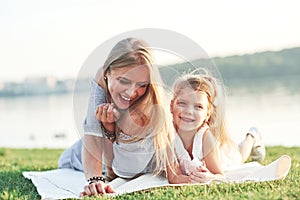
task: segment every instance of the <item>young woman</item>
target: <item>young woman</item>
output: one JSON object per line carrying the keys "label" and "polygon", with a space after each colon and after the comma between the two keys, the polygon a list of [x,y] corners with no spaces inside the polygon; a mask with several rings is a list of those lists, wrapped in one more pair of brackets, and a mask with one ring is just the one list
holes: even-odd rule
{"label": "young woman", "polygon": [[[59,161],[59,167],[62,168],[66,167],[78,169],[83,169],[86,178],[89,184],[85,186],[82,195],[88,195],[88,196],[115,192],[112,187],[106,184],[102,172],[103,162],[106,166],[108,171],[108,177],[113,178],[117,176],[125,178],[134,178],[140,174],[152,172],[158,174],[163,172],[170,161],[167,159],[173,157],[172,148],[173,150],[172,142],[174,137],[170,114],[167,108],[167,104],[158,69],[153,60],[152,54],[148,46],[144,41],[133,38],[128,38],[119,42],[114,46],[102,68],[100,69],[97,77],[92,81],[90,98],[87,116],[84,123],[84,135],[81,146],[80,141],[65,152],[61,157]],[[82,163],[80,159],[80,153],[82,147]]]}
{"label": "young woman", "polygon": [[171,112],[173,115],[173,121],[176,132],[175,147],[177,156],[180,166],[173,175],[168,177],[170,182],[175,183],[200,182],[207,182],[213,180],[224,180],[224,169],[241,164],[247,160],[250,155],[261,161],[265,155],[265,149],[261,141],[261,137],[256,128],[251,128],[246,136],[246,139],[241,143],[239,147],[231,140],[225,126],[225,122],[223,104],[221,97],[222,93],[216,80],[207,74],[201,75],[187,75],[178,79],[174,85],[174,96],[171,102]]}

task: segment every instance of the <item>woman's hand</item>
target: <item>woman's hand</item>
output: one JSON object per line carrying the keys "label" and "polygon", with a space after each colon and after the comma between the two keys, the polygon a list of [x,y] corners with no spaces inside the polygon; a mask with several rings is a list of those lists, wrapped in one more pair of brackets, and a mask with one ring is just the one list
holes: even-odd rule
{"label": "woman's hand", "polygon": [[88,185],[84,186],[84,191],[79,195],[82,197],[87,196],[104,195],[108,193],[115,193],[115,192],[111,186],[101,181],[97,181],[99,182],[95,182]]}
{"label": "woman's hand", "polygon": [[120,115],[119,111],[115,108],[113,103],[105,103],[99,105],[96,110],[96,118],[101,122],[105,129],[111,132],[112,131],[114,131],[115,127],[115,121],[117,121],[119,119]]}
{"label": "woman's hand", "polygon": [[119,119],[120,115],[119,111],[115,108],[113,103],[103,103],[98,106],[96,110],[96,118],[104,124],[109,123],[113,123]]}

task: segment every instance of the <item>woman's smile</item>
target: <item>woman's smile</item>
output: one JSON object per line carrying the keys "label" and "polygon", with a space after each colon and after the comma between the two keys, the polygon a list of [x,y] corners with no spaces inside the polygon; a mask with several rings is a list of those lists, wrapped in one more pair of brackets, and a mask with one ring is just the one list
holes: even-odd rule
{"label": "woman's smile", "polygon": [[149,72],[150,74],[148,67],[144,65],[138,66],[131,66],[119,68],[116,68],[110,71],[107,75],[108,83],[108,87],[112,100],[119,109],[126,109],[128,108],[145,94],[150,81],[150,77]]}

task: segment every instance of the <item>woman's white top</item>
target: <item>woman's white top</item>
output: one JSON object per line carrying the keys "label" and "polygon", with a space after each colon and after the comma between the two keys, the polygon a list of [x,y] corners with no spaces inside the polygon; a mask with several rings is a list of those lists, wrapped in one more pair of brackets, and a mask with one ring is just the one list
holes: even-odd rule
{"label": "woman's white top", "polygon": [[[132,178],[137,175],[141,173],[148,173],[153,172],[155,167],[154,158],[154,142],[153,137],[146,137],[143,139],[135,142],[125,143],[115,141],[113,144],[114,159],[113,160],[112,167],[115,174],[121,177],[126,178]],[[130,139],[130,136],[121,133],[120,136],[126,139]]]}
{"label": "woman's white top", "polygon": [[[117,142],[115,141],[113,144],[113,150],[114,156],[112,166],[114,172],[117,175],[124,178],[131,178],[141,173],[153,172],[156,164],[152,162],[154,155],[154,142],[153,137],[148,136],[139,141],[127,143]],[[94,80],[91,81],[90,97],[87,114],[83,126],[84,130],[84,134],[98,136],[103,138],[103,135],[100,123],[95,116],[95,112],[98,106],[103,103],[107,103],[107,96],[103,88]],[[120,132],[120,136],[122,140],[127,140],[131,139],[131,137]]]}

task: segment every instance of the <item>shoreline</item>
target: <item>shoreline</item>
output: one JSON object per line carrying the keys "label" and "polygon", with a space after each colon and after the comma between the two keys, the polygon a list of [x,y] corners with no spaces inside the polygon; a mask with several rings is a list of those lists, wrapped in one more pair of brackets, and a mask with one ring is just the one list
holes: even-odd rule
{"label": "shoreline", "polygon": [[[8,149],[17,150],[65,150],[65,149],[69,147],[67,147],[63,148],[65,147],[14,147],[0,146],[0,150]],[[271,146],[266,146],[266,148],[300,148],[300,144],[299,146],[292,146],[276,145],[269,145]]]}

